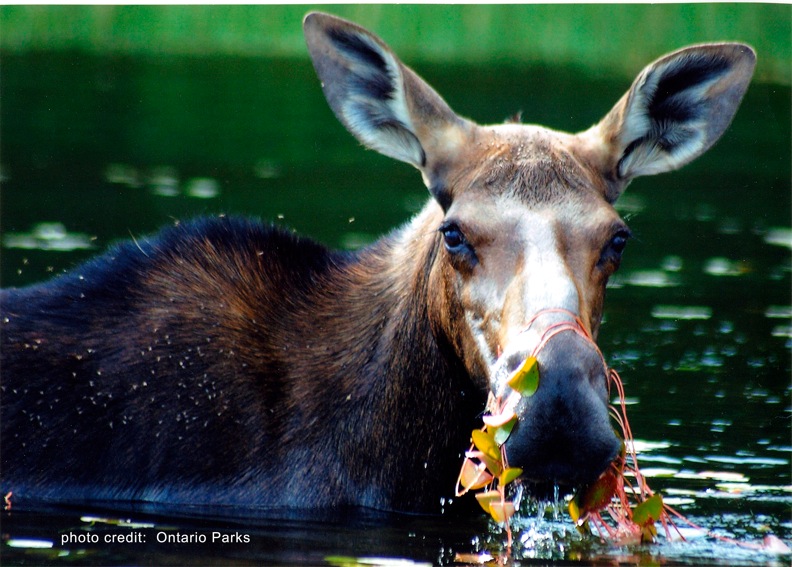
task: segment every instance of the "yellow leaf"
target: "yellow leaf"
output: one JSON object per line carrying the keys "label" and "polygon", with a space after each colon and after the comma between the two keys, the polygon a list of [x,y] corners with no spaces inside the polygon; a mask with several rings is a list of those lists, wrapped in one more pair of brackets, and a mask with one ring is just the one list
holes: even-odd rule
{"label": "yellow leaf", "polygon": [[570,516],[575,524],[577,525],[581,515],[580,513],[580,509],[577,502],[577,497],[570,499],[568,506],[568,509]]}
{"label": "yellow leaf", "polygon": [[483,463],[477,465],[467,458],[463,464],[460,476],[460,483],[466,491],[479,489],[491,483],[494,478],[487,471]]}
{"label": "yellow leaf", "polygon": [[538,388],[539,378],[539,373],[537,361],[536,357],[528,357],[523,362],[519,368],[514,372],[507,382],[510,387],[524,397],[528,397],[534,394]]}
{"label": "yellow leaf", "polygon": [[500,502],[501,498],[501,493],[496,490],[491,490],[486,492],[476,494],[475,496],[478,502],[482,508],[486,513],[491,514],[490,505],[491,507],[492,502],[496,501]]}
{"label": "yellow leaf", "polygon": [[500,486],[505,486],[511,482],[516,479],[521,475],[523,471],[521,468],[513,467],[508,468],[504,469],[500,476],[499,480]]}
{"label": "yellow leaf", "polygon": [[468,459],[475,459],[484,463],[487,471],[494,477],[499,476],[502,471],[502,463],[498,460],[493,459],[481,451],[467,451],[465,454]]}
{"label": "yellow leaf", "polygon": [[502,502],[501,500],[491,502],[490,507],[490,514],[495,521],[502,524],[507,522],[515,513],[515,508],[513,502],[509,501]]}
{"label": "yellow leaf", "polygon": [[499,461],[501,460],[500,449],[491,434],[481,430],[474,430],[472,433],[472,439],[475,446],[481,451],[491,458]]}
{"label": "yellow leaf", "polygon": [[655,541],[657,534],[657,530],[654,524],[649,524],[641,528],[641,542],[650,543]]}

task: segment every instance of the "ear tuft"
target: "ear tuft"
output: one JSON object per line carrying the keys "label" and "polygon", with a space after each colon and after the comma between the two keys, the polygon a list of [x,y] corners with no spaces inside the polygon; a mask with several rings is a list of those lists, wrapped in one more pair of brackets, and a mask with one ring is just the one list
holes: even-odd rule
{"label": "ear tuft", "polygon": [[342,120],[354,134],[372,148],[388,156],[422,167],[425,162],[425,156],[420,143],[413,133],[413,126],[407,112],[403,89],[403,79],[399,64],[396,58],[369,36],[358,34],[342,29],[333,29],[329,34],[330,40],[349,61],[349,74],[346,79],[348,92],[347,97],[341,108]]}
{"label": "ear tuft", "polygon": [[304,33],[314,66],[321,81],[324,94],[334,113],[353,135],[365,145],[385,155],[414,165],[430,178],[433,167],[454,157],[455,153],[466,138],[469,124],[454,113],[437,93],[416,74],[400,62],[391,50],[380,38],[356,24],[331,15],[314,12],[307,15],[304,21]]}
{"label": "ear tuft", "polygon": [[755,64],[755,54],[750,47],[740,44],[710,44],[690,47],[665,56],[643,70],[625,96],[597,127],[600,138],[610,149],[612,162],[604,167],[623,185],[636,176],[656,174],[678,168],[702,154],[718,140],[730,123],[749,84]]}
{"label": "ear tuft", "polygon": [[420,167],[424,165],[426,158],[415,131],[407,106],[402,65],[383,42],[359,26],[329,15],[314,13],[307,15],[304,24],[306,41],[328,102],[338,118],[361,142],[385,155]]}

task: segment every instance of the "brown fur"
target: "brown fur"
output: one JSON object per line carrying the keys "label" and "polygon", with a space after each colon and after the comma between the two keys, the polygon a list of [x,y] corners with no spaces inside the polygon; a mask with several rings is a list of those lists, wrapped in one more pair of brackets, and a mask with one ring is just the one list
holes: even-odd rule
{"label": "brown fur", "polygon": [[611,205],[633,177],[677,168],[708,149],[724,131],[747,87],[755,60],[751,48],[736,43],[693,47],[668,55],[649,66],[601,123],[577,135],[526,125],[480,126],[453,113],[440,96],[400,61],[380,39],[352,23],[322,14],[310,14],[305,21],[306,40],[328,102],[342,123],[366,145],[419,168],[433,198],[412,222],[357,254],[336,253],[282,231],[238,219],[205,219],[173,227],[138,245],[124,244],[56,279],[30,288],[0,291],[2,376],[2,489],[20,499],[144,501],[157,503],[302,508],[358,505],[408,511],[437,510],[441,497],[451,494],[458,465],[490,392],[503,393],[507,378],[527,356],[537,356],[541,384],[532,396],[523,397],[515,410],[518,420],[503,449],[511,465],[522,468],[524,485],[537,491],[549,484],[576,485],[596,479],[620,449],[608,418],[605,368],[599,351],[577,333],[559,333],[545,344],[542,339],[555,324],[579,320],[594,339],[599,329],[606,283],[618,267],[629,231]]}

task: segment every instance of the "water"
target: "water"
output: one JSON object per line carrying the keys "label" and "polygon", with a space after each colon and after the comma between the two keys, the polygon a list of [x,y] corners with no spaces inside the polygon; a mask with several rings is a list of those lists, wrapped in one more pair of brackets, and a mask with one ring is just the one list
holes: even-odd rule
{"label": "water", "polygon": [[[172,221],[206,213],[239,213],[271,219],[337,247],[356,248],[409,218],[427,198],[418,176],[412,169],[362,149],[331,116],[309,62],[249,59],[108,59],[65,55],[3,56],[0,159],[1,285],[17,286],[52,277],[120,239],[136,238]],[[692,521],[721,535],[759,544],[770,533],[789,543],[792,538],[790,460],[790,347],[792,343],[789,87],[753,84],[732,128],[714,150],[681,172],[636,181],[618,205],[636,235],[608,292],[600,346],[625,383],[631,422],[649,484]],[[265,518],[256,510],[129,508],[90,506],[59,507],[43,504],[2,514],[3,564],[177,564],[194,561],[228,564],[345,564],[346,558],[403,559],[408,564],[452,564],[455,560],[503,554],[504,533],[477,514],[459,516],[451,505],[441,518],[395,517],[357,509],[309,518],[289,514]],[[563,129],[583,129],[603,115],[627,87],[629,81],[582,77],[573,69],[495,69],[421,66],[420,70],[460,113],[484,122],[498,122],[521,108],[527,120]],[[623,548],[579,537],[561,504],[553,510],[524,509],[516,526],[512,559],[524,565],[543,558],[598,563],[767,565],[788,564],[789,557],[750,551],[686,530],[689,541]],[[158,533],[206,536],[208,543],[157,542]],[[97,535],[102,542],[60,542],[68,535]],[[107,533],[141,540],[105,544]],[[230,541],[211,543],[214,532]]]}

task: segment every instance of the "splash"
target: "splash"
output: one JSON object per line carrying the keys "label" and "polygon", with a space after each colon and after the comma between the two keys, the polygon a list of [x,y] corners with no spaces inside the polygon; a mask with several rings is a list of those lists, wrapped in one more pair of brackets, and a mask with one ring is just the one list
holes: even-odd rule
{"label": "splash", "polygon": [[[671,515],[690,523],[674,510],[663,502],[661,494],[652,492],[640,470],[633,436],[626,412],[626,402],[623,384],[619,375],[615,370],[608,368],[608,391],[615,388],[619,401],[618,406],[609,405],[610,415],[621,433],[622,449],[617,457],[595,482],[578,490],[569,503],[569,512],[572,519],[581,531],[588,532],[592,524],[602,539],[609,539],[620,545],[655,541],[657,534],[657,523],[661,524],[667,538],[672,539],[672,528],[680,538],[685,539],[672,520]],[[611,519],[615,526],[605,521],[606,517]]]}
{"label": "splash", "polygon": [[529,322],[528,327],[543,313],[561,312],[571,316],[572,320],[554,324],[548,327],[533,352],[506,381],[508,388],[497,395],[490,392],[481,429],[472,431],[470,448],[466,453],[457,482],[456,493],[458,497],[472,491],[480,491],[475,495],[483,510],[504,527],[507,535],[507,549],[511,549],[513,543],[510,520],[518,507],[522,491],[519,486],[520,469],[508,466],[505,443],[518,419],[515,410],[521,398],[534,395],[539,383],[539,372],[536,357],[552,337],[561,332],[574,332],[590,342],[602,359],[607,378],[609,395],[614,389],[619,403],[609,405],[609,412],[622,443],[622,450],[596,481],[578,489],[568,504],[568,511],[577,529],[584,535],[596,532],[600,539],[622,545],[656,542],[659,526],[670,541],[675,536],[686,541],[675,522],[681,522],[718,540],[753,549],[786,553],[791,551],[780,539],[770,536],[761,544],[749,544],[718,536],[697,526],[664,502],[661,495],[652,491],[640,469],[633,435],[626,412],[627,401],[622,381],[617,371],[608,367],[600,351],[578,317],[565,309],[540,310]]}
{"label": "splash", "polygon": [[[600,351],[578,317],[566,309],[544,309],[535,314],[525,327],[527,331],[541,314],[560,313],[570,316],[572,320],[566,320],[552,324],[545,330],[533,352],[506,380],[506,386],[497,395],[490,392],[483,421],[484,427],[471,433],[472,444],[467,452],[457,481],[456,492],[457,498],[472,490],[486,489],[476,495],[479,504],[494,520],[505,527],[507,534],[507,545],[511,547],[512,535],[509,521],[517,507],[515,502],[516,498],[508,496],[506,487],[521,476],[522,470],[515,467],[509,467],[505,447],[505,443],[517,421],[516,408],[521,398],[532,396],[538,388],[539,378],[537,356],[553,337],[560,333],[570,331],[579,335],[592,344],[602,358]],[[603,367],[608,370],[603,358]]]}

